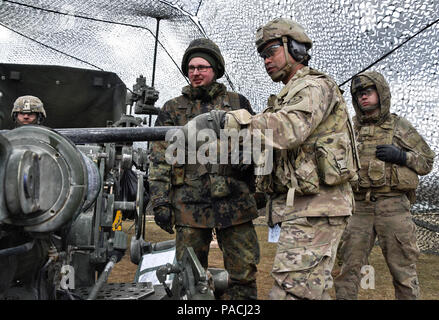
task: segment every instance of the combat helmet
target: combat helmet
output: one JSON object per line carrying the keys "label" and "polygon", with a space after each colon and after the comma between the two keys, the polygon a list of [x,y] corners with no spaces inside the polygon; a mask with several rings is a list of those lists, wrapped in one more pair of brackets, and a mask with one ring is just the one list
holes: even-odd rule
{"label": "combat helmet", "polygon": [[355,94],[357,91],[366,89],[366,88],[370,87],[374,87],[376,86],[374,81],[368,76],[366,75],[360,74],[358,75],[357,75],[352,78],[351,89],[352,94]]}
{"label": "combat helmet", "polygon": [[19,97],[15,100],[11,114],[12,120],[16,123],[17,113],[37,113],[37,123],[41,124],[46,117],[46,113],[42,101],[37,97],[29,95]]}
{"label": "combat helmet", "polygon": [[184,75],[188,78],[188,66],[190,58],[194,53],[199,52],[207,54],[208,56],[212,58],[214,63],[212,65],[214,68],[217,79],[221,78],[224,74],[225,70],[225,64],[224,59],[221,53],[219,48],[212,40],[204,38],[199,38],[191,41],[183,56],[181,67]]}
{"label": "combat helmet", "polygon": [[271,76],[272,80],[276,82],[282,80],[293,69],[294,65],[287,56],[287,53],[290,53],[292,57],[296,60],[296,64],[300,63],[306,65],[311,57],[308,53],[308,50],[312,48],[312,40],[307,35],[301,25],[287,18],[277,18],[258,28],[256,34],[256,48],[260,54],[266,43],[275,40],[279,40],[281,45],[283,45],[286,58],[286,64],[282,69],[272,75]]}
{"label": "combat helmet", "polygon": [[259,52],[260,52],[264,44],[272,40],[280,39],[284,36],[288,37],[306,46],[306,50],[312,49],[312,41],[307,35],[304,30],[302,26],[295,22],[289,19],[285,18],[277,18],[258,28],[256,34],[256,46]]}

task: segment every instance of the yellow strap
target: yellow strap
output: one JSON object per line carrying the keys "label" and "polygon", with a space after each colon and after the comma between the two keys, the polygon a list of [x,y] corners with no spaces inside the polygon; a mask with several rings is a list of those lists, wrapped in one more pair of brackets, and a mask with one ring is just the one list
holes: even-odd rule
{"label": "yellow strap", "polygon": [[122,229],[122,212],[121,210],[117,210],[116,215],[114,221],[112,225],[112,230],[115,231],[121,231]]}

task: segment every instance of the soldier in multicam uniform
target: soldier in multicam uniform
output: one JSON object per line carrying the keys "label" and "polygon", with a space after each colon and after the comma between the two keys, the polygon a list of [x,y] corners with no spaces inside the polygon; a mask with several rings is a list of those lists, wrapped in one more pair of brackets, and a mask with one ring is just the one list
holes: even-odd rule
{"label": "soldier in multicam uniform", "polygon": [[419,182],[418,175],[426,175],[431,171],[435,154],[416,130],[407,120],[393,113],[390,113],[391,95],[387,82],[380,73],[374,71],[362,72],[353,79],[351,85],[352,102],[355,109],[354,126],[358,138],[361,167],[358,180],[352,184],[356,202],[355,211],[347,226],[340,249],[340,256],[343,263],[339,276],[335,278],[336,299],[356,299],[361,278],[360,271],[363,265],[367,265],[368,257],[378,236],[379,243],[393,279],[396,299],[417,299],[420,295],[416,266],[419,250],[416,243],[416,229],[410,214],[410,206],[415,200],[415,190]]}
{"label": "soldier in multicam uniform", "polygon": [[34,124],[41,125],[46,117],[46,113],[42,102],[39,98],[34,96],[27,95],[19,97],[15,100],[11,114],[11,116],[17,128],[18,127],[23,125]]}
{"label": "soldier in multicam uniform", "polygon": [[269,194],[270,198],[267,204],[268,222],[270,226],[281,225],[281,231],[272,271],[275,282],[269,295],[269,299],[330,299],[328,292],[332,285],[331,273],[338,243],[353,209],[354,202],[352,190],[349,181],[355,178],[359,163],[357,157],[354,135],[346,105],[341,93],[335,82],[327,75],[308,67],[309,53],[312,43],[300,25],[288,19],[279,18],[258,29],[256,36],[256,44],[259,54],[264,60],[266,71],[275,83],[281,81],[286,85],[278,95],[269,97],[269,105],[262,113],[253,116],[242,110],[225,113],[221,112],[211,112],[209,122],[203,114],[194,119],[197,129],[205,127],[213,129],[218,127],[226,129],[237,128],[247,128],[251,134],[256,134],[257,130],[272,130],[273,136],[271,142],[265,134],[265,147],[274,147],[274,169],[270,174],[257,177],[257,189]]}
{"label": "soldier in multicam uniform", "polygon": [[[176,259],[182,259],[184,247],[192,247],[204,268],[208,267],[209,246],[212,239],[212,231],[215,229],[219,245],[223,253],[225,268],[229,274],[231,282],[222,299],[257,299],[256,275],[260,252],[257,236],[252,220],[258,216],[255,200],[250,191],[247,181],[249,176],[252,177],[253,169],[249,175],[244,166],[202,164],[169,165],[165,159],[167,142],[154,142],[152,146],[149,173],[150,194],[156,222],[160,227],[168,232],[173,234],[173,224],[176,228]],[[182,88],[182,95],[165,103],[156,121],[155,126],[182,126],[197,115],[214,110],[222,110],[229,111],[243,108],[254,114],[248,100],[240,94],[227,91],[225,86],[215,81],[224,75],[224,60],[217,45],[208,39],[196,39],[190,43],[182,58],[182,71],[189,79],[191,84]]]}

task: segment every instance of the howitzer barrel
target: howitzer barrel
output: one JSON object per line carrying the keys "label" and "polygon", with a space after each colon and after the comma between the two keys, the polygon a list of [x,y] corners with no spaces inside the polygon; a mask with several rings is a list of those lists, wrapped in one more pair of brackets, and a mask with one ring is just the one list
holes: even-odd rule
{"label": "howitzer barrel", "polygon": [[175,130],[180,129],[183,127],[175,126],[164,126],[162,127],[116,127],[94,128],[76,128],[54,129],[57,132],[67,137],[75,143],[97,143],[120,142],[151,141],[156,141],[165,140],[166,134],[169,130]]}

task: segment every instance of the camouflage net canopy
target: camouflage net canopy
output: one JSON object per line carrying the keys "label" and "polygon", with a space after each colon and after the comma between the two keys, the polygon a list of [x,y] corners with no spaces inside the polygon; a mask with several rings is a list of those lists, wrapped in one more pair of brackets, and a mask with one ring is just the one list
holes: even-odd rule
{"label": "camouflage net canopy", "polygon": [[[66,0],[0,0],[0,63],[41,64],[70,66],[115,72],[130,89],[141,73],[161,93],[156,106],[161,106],[167,100],[180,94],[181,88],[189,82],[181,73],[180,64],[184,51],[191,40],[201,37],[209,38],[218,44],[226,61],[226,75],[220,79],[230,89],[245,94],[256,111],[262,111],[269,94],[278,92],[282,84],[274,84],[267,75],[254,45],[256,28],[277,17],[291,18],[302,25],[313,42],[311,66],[332,75],[344,91],[353,116],[349,92],[350,79],[353,75],[368,68],[383,73],[390,84],[392,95],[392,111],[406,118],[413,123],[435,152],[439,153],[438,113],[439,89],[439,1],[411,0],[400,1],[382,0],[251,0],[232,1],[228,0],[180,0],[174,1],[150,0],[78,0],[73,2]],[[421,179],[417,201],[413,208],[416,218],[426,226],[437,228],[439,223],[432,214],[439,210],[438,165],[436,160],[433,172]],[[156,27],[159,25],[156,68],[153,73]]]}

